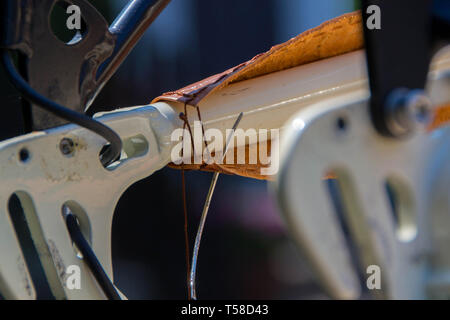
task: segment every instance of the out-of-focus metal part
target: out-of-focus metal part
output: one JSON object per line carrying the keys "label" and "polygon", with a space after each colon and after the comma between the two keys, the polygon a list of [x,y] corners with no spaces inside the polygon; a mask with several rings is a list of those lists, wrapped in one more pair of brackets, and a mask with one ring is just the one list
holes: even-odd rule
{"label": "out-of-focus metal part", "polygon": [[[393,140],[379,135],[371,125],[369,95],[367,87],[349,92],[339,92],[335,95],[301,110],[287,123],[287,129],[282,137],[281,152],[281,168],[276,184],[276,190],[281,208],[293,237],[303,249],[330,295],[336,298],[359,298],[363,293],[379,298],[409,299],[427,297],[432,286],[436,297],[439,291],[440,275],[448,275],[450,264],[444,243],[450,228],[448,205],[448,183],[450,176],[442,161],[450,156],[448,145],[450,130],[445,127],[430,133],[425,130],[414,130],[408,139]],[[448,47],[431,68],[426,91],[433,107],[450,102],[449,53]],[[379,266],[381,271],[381,290],[367,288],[369,265]],[[340,215],[324,177],[331,173],[339,188]],[[436,196],[441,200],[438,204],[435,200]]]}
{"label": "out-of-focus metal part", "polygon": [[[430,175],[428,179],[433,182],[430,186],[429,212],[430,220],[430,225],[433,231],[431,235],[431,239],[433,246],[430,258],[430,265],[433,270],[428,280],[427,292],[430,298],[435,299],[448,299],[450,296],[450,252],[449,250],[450,236],[449,228],[450,224],[450,198],[449,194],[450,186],[450,148],[449,129],[434,133],[437,135],[443,135],[448,139],[442,139],[441,149],[433,160],[432,170],[428,171]],[[450,77],[448,77],[448,82],[450,82]]]}
{"label": "out-of-focus metal part", "polygon": [[431,119],[432,106],[431,101],[427,96],[423,90],[419,89],[412,90],[404,88],[399,88],[392,91],[389,95],[386,101],[387,112],[386,113],[386,125],[390,131],[397,137],[403,137],[409,134],[419,125],[425,128]]}
{"label": "out-of-focus metal part", "polygon": [[[370,112],[374,126],[380,134],[392,137],[397,137],[397,127],[392,128],[392,123],[388,114],[390,110],[387,101],[397,88],[424,89],[430,60],[432,55],[431,49],[432,41],[431,25],[432,15],[432,0],[400,0],[396,1],[362,0],[363,25],[371,93]],[[378,27],[371,26],[370,21],[374,19],[379,21]],[[404,14],[405,8],[408,10],[408,14]],[[400,136],[404,136],[403,129]]]}
{"label": "out-of-focus metal part", "polygon": [[[448,0],[403,0],[393,1],[371,0],[362,0],[363,26],[365,39],[371,94],[371,106],[370,110],[373,124],[380,134],[387,136],[401,138],[408,134],[414,126],[415,121],[404,115],[406,110],[400,111],[400,117],[401,123],[398,123],[397,112],[392,118],[392,100],[409,100],[412,95],[420,96],[417,90],[424,90],[430,61],[433,55],[450,41],[450,17],[448,13]],[[378,21],[378,26],[372,25],[371,21]],[[411,90],[411,93],[401,92],[406,89]],[[406,7],[409,14],[404,14]]]}
{"label": "out-of-focus metal part", "polygon": [[[3,42],[8,48],[21,50],[28,58],[27,67],[29,83],[33,88],[46,97],[60,104],[76,111],[83,112],[87,109],[101,89],[114,73],[140,38],[146,29],[160,13],[170,0],[131,0],[110,28],[102,15],[86,0],[64,0],[65,3],[76,5],[80,8],[82,18],[86,26],[86,31],[81,34],[80,30],[70,42],[64,43],[53,34],[50,24],[50,16],[53,9],[60,0],[8,0],[3,4],[8,12],[7,31]],[[33,108],[32,113],[34,129],[43,129],[62,124],[62,120],[37,108]]]}
{"label": "out-of-focus metal part", "polygon": [[[114,129],[121,137],[124,143],[124,151],[120,160],[105,168],[100,163],[99,154],[105,140],[86,129],[73,125],[68,125],[19,137],[0,143],[0,171],[1,175],[0,196],[0,293],[8,299],[31,299],[35,297],[33,283],[27,270],[24,257],[8,214],[8,203],[11,195],[15,194],[19,197],[49,285],[56,298],[81,299],[99,299],[104,297],[89,270],[79,257],[69,237],[62,212],[65,205],[77,216],[80,226],[107,274],[112,280],[111,249],[111,227],[114,210],[121,195],[130,185],[150,175],[164,166],[169,162],[172,145],[170,134],[182,124],[174,110],[163,104],[158,107],[150,106],[136,107],[101,115],[97,118]],[[71,289],[66,285],[71,274],[66,272],[68,267],[74,265],[81,269],[81,289]],[[66,149],[68,140],[73,141],[73,148]],[[70,150],[70,156],[62,150]]]}

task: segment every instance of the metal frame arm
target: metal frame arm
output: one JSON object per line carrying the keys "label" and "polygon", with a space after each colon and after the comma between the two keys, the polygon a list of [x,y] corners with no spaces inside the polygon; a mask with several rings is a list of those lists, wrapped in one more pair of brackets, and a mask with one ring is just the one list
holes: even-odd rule
{"label": "metal frame arm", "polygon": [[112,24],[109,29],[110,33],[116,36],[116,44],[112,55],[101,65],[97,74],[97,88],[88,101],[87,106],[88,107],[107,82],[119,67],[140,39],[146,30],[159,15],[171,0],[134,0],[129,2]]}
{"label": "metal frame arm", "polygon": [[[79,33],[70,42],[65,43],[58,39],[53,33],[49,22],[51,13],[58,0],[6,0],[2,2],[3,25],[1,47],[11,49],[19,50],[27,57],[26,70],[29,83],[35,90],[49,99],[66,107],[79,112],[84,112],[136,44],[144,32],[169,2],[171,0],[130,0],[128,4],[109,28],[102,15],[86,0],[64,0],[69,4],[77,5],[80,9],[82,18],[87,27],[84,33]],[[65,123],[60,119],[34,108],[32,112],[33,122],[33,129],[38,130],[52,127]]]}

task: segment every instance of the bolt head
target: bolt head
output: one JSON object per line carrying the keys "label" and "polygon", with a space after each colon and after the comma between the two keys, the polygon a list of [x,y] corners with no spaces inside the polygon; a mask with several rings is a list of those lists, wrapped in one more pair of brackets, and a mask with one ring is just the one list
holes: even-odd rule
{"label": "bolt head", "polygon": [[425,128],[430,121],[432,110],[432,102],[423,90],[417,89],[412,90],[404,88],[400,88],[393,91],[388,97],[386,107],[387,107],[386,118],[388,128],[393,136],[400,137],[408,135],[416,129]]}
{"label": "bolt head", "polygon": [[75,145],[72,139],[68,138],[63,138],[60,142],[60,143],[59,147],[62,154],[69,157],[73,155],[75,151]]}
{"label": "bolt head", "polygon": [[415,122],[421,124],[428,124],[432,110],[432,105],[431,101],[428,96],[424,94],[422,90],[413,90],[407,95],[406,102],[406,106],[409,111],[411,119]]}

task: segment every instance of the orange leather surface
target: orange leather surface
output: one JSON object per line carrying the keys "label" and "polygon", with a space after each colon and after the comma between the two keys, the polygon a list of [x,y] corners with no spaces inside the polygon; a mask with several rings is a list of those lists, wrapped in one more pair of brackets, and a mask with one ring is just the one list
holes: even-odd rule
{"label": "orange leather surface", "polygon": [[[275,177],[261,174],[261,168],[268,167],[267,165],[263,165],[260,161],[259,156],[255,164],[250,164],[249,157],[250,153],[249,149],[258,147],[254,145],[251,146],[247,145],[245,151],[245,164],[205,164],[188,164],[176,165],[172,163],[168,166],[175,169],[198,170],[210,172],[218,172],[224,174],[237,175],[254,179],[263,180],[270,180]],[[270,156],[271,146],[271,141],[267,141],[267,152]],[[234,163],[238,163],[237,158],[237,152],[235,148],[234,157]],[[214,153],[211,155],[214,156]]]}
{"label": "orange leather surface", "polygon": [[441,105],[435,108],[433,116],[429,126],[428,129],[430,131],[437,129],[450,123],[450,103],[443,105]]}
{"label": "orange leather surface", "polygon": [[152,103],[160,101],[176,101],[195,106],[205,97],[212,92],[228,85],[239,81],[246,80],[270,73],[287,69],[349,52],[363,48],[363,37],[360,11],[354,11],[356,12],[348,13],[323,23],[319,26],[304,32],[284,43],[272,47],[269,51],[259,54],[252,59],[237,66],[175,91],[168,92],[154,99]]}

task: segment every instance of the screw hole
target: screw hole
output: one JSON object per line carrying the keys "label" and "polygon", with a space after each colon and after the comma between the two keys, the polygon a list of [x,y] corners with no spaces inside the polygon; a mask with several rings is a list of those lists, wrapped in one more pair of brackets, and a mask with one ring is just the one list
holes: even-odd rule
{"label": "screw hole", "polygon": [[29,161],[30,157],[31,157],[30,154],[29,150],[26,148],[22,148],[19,152],[19,160],[24,163]]}
{"label": "screw hole", "polygon": [[347,130],[348,126],[348,121],[343,117],[339,117],[336,121],[336,126],[337,130],[342,132]]}
{"label": "screw hole", "polygon": [[66,156],[69,157],[73,156],[73,155],[75,151],[75,144],[72,139],[68,138],[64,138],[60,141],[60,145],[59,145],[61,153]]}

